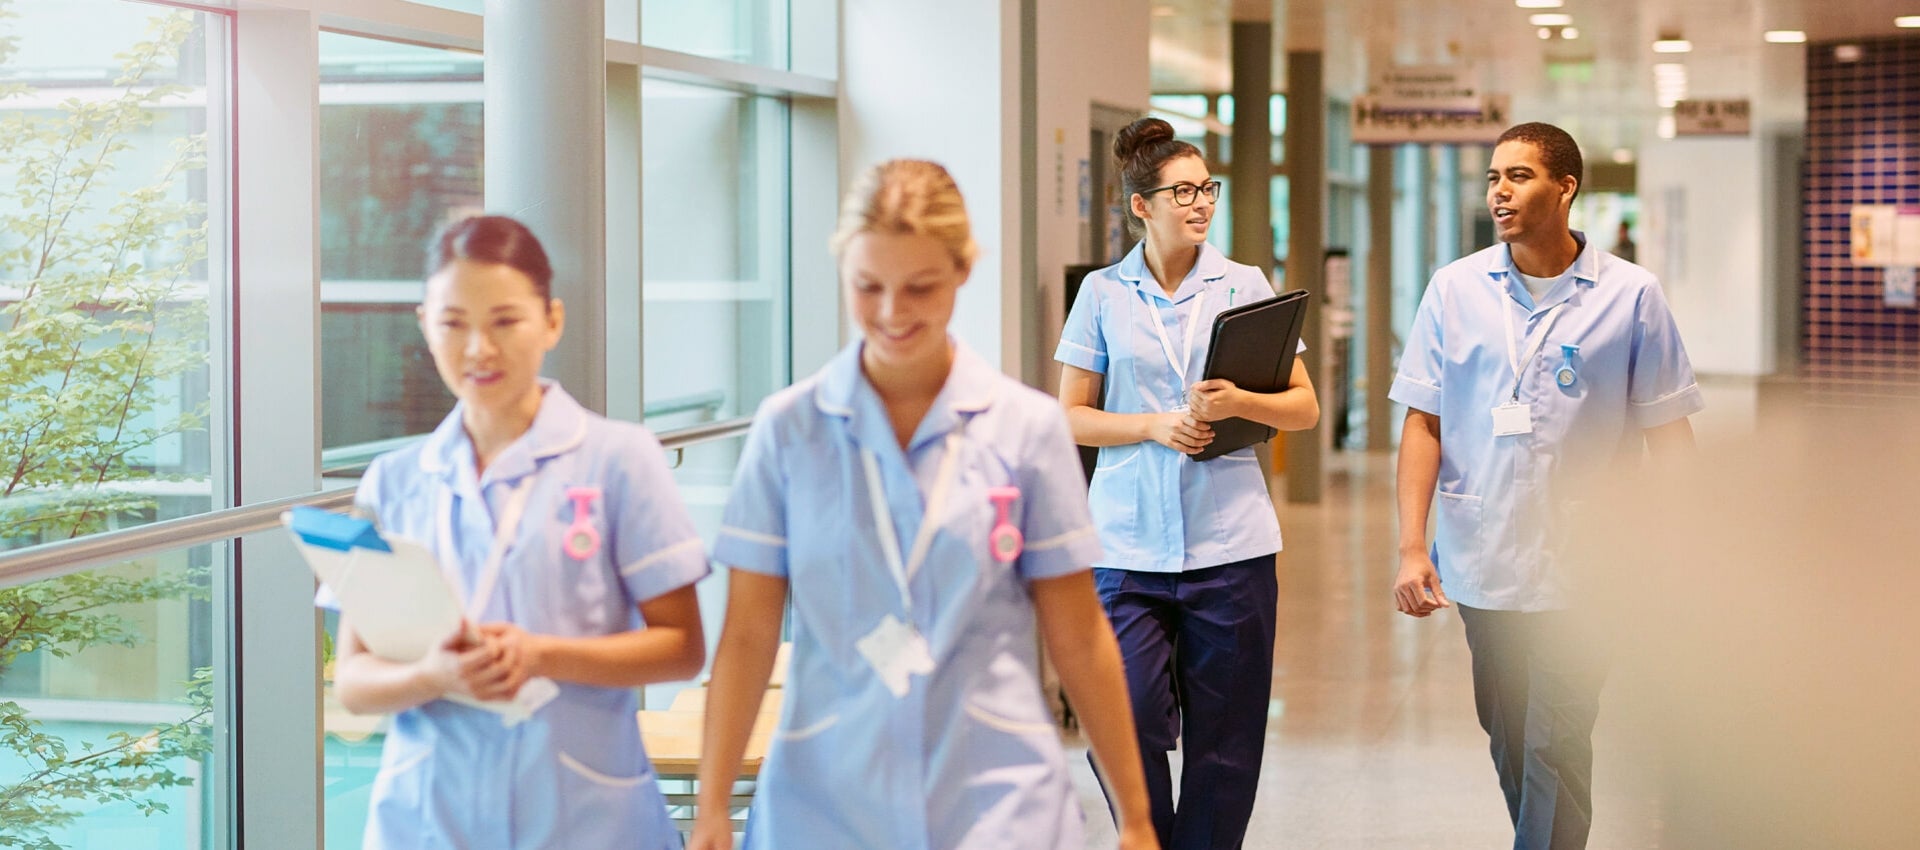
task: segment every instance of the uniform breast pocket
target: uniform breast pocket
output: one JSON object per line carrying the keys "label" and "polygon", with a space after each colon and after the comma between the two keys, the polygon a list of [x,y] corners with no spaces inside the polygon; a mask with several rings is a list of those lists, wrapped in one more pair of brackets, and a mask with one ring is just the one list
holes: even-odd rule
{"label": "uniform breast pocket", "polygon": [[585,635],[606,634],[629,627],[629,606],[613,555],[613,531],[608,520],[613,510],[597,488],[573,487],[564,489],[541,534],[530,542],[539,550],[529,563],[543,562],[558,567],[553,572],[557,580],[529,585],[544,585],[554,604],[550,611],[554,623],[572,623],[571,633]]}

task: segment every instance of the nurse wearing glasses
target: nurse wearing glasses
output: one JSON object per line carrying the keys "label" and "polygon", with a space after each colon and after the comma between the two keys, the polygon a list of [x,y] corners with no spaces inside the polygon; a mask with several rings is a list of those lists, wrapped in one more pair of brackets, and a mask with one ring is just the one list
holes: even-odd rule
{"label": "nurse wearing glasses", "polygon": [[[1087,276],[1067,319],[1055,357],[1063,366],[1059,396],[1078,444],[1101,447],[1089,498],[1105,556],[1095,562],[1096,581],[1123,654],[1156,831],[1168,848],[1238,848],[1252,812],[1265,741],[1277,604],[1276,558],[1282,536],[1253,446],[1201,463],[1188,458],[1213,440],[1210,422],[1237,416],[1289,431],[1313,427],[1319,410],[1303,359],[1296,357],[1288,390],[1271,394],[1250,393],[1222,380],[1200,380],[1214,318],[1223,310],[1273,295],[1262,271],[1230,261],[1205,241],[1220,187],[1193,145],[1177,140],[1168,122],[1148,117],[1120,132],[1114,146],[1136,231],[1145,237],[1120,263]],[[1181,790],[1176,811],[1168,752],[1182,750]]]}
{"label": "nurse wearing glasses", "polygon": [[[359,714],[393,713],[363,840],[367,850],[597,848],[679,848],[638,733],[634,687],[694,676],[705,659],[693,583],[710,572],[700,542],[668,472],[661,445],[645,428],[594,416],[538,371],[565,325],[563,305],[550,295],[551,266],[533,233],[512,218],[469,218],[447,228],[434,244],[419,322],[441,377],[460,403],[423,444],[378,457],[364,477],[356,499],[386,530],[434,549],[469,609],[468,625],[418,662],[399,664],[367,653],[346,613],[340,619],[334,690],[345,708]],[[516,699],[534,712],[519,723],[455,699]],[[337,607],[324,586],[318,604]],[[543,688],[550,694],[544,705],[530,696]]]}
{"label": "nurse wearing glasses", "polygon": [[728,796],[770,674],[789,597],[794,651],[779,731],[764,766],[744,839],[750,848],[1051,850],[1082,847],[1082,815],[1040,681],[1036,627],[1059,670],[1117,801],[1124,849],[1154,848],[1117,651],[1086,566],[1099,556],[1075,453],[1060,413],[1046,396],[1007,378],[948,334],[947,326],[976,252],[959,190],[945,170],[930,162],[895,160],[868,171],[846,198],[836,241],[846,298],[862,336],[818,373],[764,402],[748,438],[713,557],[731,568],[728,608],[709,693],[694,849],[730,847]]}

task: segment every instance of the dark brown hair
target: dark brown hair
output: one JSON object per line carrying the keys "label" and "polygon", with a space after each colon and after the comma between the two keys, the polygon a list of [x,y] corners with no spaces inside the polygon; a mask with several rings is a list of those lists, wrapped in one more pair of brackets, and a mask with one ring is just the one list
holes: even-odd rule
{"label": "dark brown hair", "polygon": [[1554,125],[1538,122],[1531,122],[1513,126],[1502,133],[1496,142],[1496,146],[1511,141],[1520,141],[1533,145],[1540,153],[1541,159],[1548,172],[1548,176],[1556,182],[1565,176],[1572,176],[1576,182],[1574,197],[1578,194],[1580,184],[1584,179],[1584,161],[1578,145],[1566,131]]}
{"label": "dark brown hair", "polygon": [[1164,119],[1149,117],[1134,121],[1118,133],[1113,144],[1113,153],[1118,163],[1122,191],[1129,229],[1136,238],[1144,234],[1144,223],[1132,214],[1132,195],[1158,187],[1161,169],[1170,160],[1183,156],[1202,157],[1200,150],[1190,143],[1178,140],[1173,127]]}
{"label": "dark brown hair", "polygon": [[537,295],[544,302],[550,300],[553,273],[548,256],[538,239],[527,226],[509,216],[483,215],[461,219],[448,224],[435,236],[428,250],[425,274],[430,278],[452,263],[460,260],[505,265],[522,273],[530,279]]}

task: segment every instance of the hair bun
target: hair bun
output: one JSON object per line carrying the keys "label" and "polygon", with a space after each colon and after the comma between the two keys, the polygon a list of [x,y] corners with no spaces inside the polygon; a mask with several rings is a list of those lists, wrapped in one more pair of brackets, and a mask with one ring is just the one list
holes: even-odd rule
{"label": "hair bun", "polygon": [[1121,130],[1116,136],[1113,148],[1114,156],[1123,161],[1131,159],[1136,152],[1176,138],[1175,131],[1171,124],[1163,119],[1155,117],[1148,117],[1136,120]]}

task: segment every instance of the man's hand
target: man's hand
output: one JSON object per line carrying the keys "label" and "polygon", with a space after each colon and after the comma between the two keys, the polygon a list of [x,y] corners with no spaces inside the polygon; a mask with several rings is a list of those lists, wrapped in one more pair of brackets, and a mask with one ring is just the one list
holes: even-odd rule
{"label": "man's hand", "polygon": [[1397,609],[1402,613],[1418,618],[1424,618],[1437,610],[1451,606],[1441,587],[1441,582],[1433,563],[1425,552],[1402,554],[1400,570],[1394,585],[1393,591]]}

